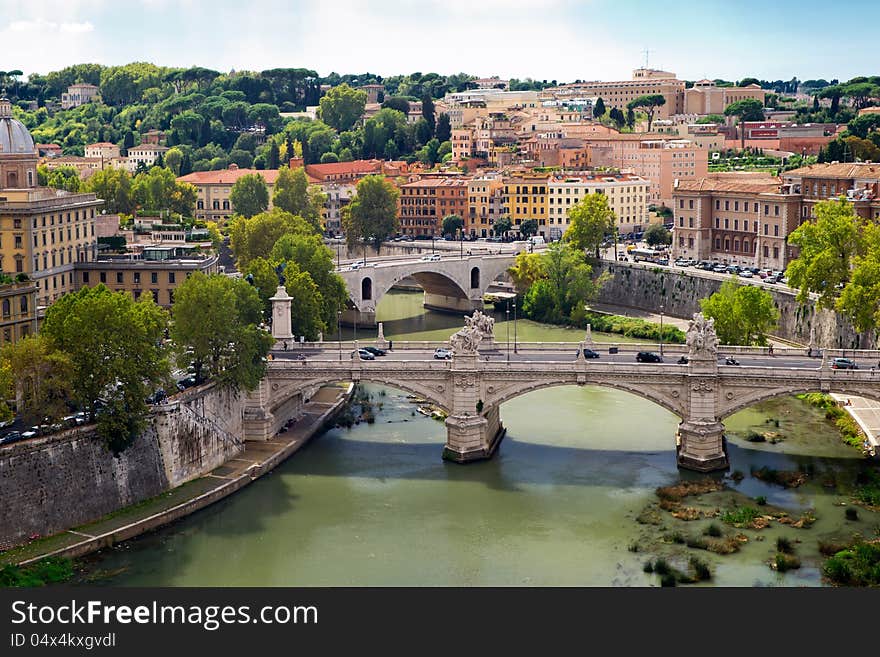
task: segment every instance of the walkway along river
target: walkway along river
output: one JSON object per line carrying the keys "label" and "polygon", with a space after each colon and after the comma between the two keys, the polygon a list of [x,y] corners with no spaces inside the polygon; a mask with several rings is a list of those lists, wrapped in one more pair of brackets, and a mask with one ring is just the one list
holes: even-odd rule
{"label": "walkway along river", "polygon": [[[820,411],[796,399],[780,400],[743,411],[726,421],[732,471],[716,477],[726,488],[686,499],[681,508],[709,512],[745,506],[786,510],[792,519],[816,517],[810,526],[797,528],[774,521],[764,529],[735,528],[716,517],[681,520],[659,506],[655,489],[703,477],[676,469],[673,436],[679,419],[660,407],[628,393],[593,387],[558,387],[534,392],[504,404],[501,412],[508,434],[494,460],[460,466],[439,459],[446,431],[442,423],[420,414],[402,391],[368,384],[376,421],[328,431],[274,471],[233,496],[156,533],[117,546],[90,558],[80,580],[117,585],[154,586],[172,585],[659,585],[659,576],[643,571],[644,562],[663,556],[683,570],[694,553],[710,567],[714,585],[821,585],[819,543],[858,532],[871,537],[880,523],[880,515],[859,507],[857,521],[844,516],[858,472],[869,466],[857,451],[841,442],[837,432]],[[446,339],[461,319],[421,310],[419,293],[390,293],[379,307],[379,316],[390,339]],[[737,553],[722,555],[685,546],[684,537],[702,536],[713,523],[738,546]],[[580,340],[582,332],[518,321],[517,334],[523,340]],[[789,539],[802,567],[782,573],[770,568],[779,536]],[[789,488],[757,478],[759,468],[805,473],[803,484]],[[504,315],[497,316],[496,337],[505,340]],[[747,442],[750,432],[766,433],[766,442]]]}

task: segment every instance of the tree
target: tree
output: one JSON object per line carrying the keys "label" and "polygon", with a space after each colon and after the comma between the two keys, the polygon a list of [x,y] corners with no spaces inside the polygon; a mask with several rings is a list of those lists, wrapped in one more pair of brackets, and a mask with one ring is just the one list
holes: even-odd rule
{"label": "tree", "polygon": [[95,193],[97,197],[105,201],[105,209],[111,213],[118,213],[131,214],[134,209],[134,201],[132,193],[132,176],[124,169],[107,168],[107,169],[95,171],[84,183],[84,190]]}
{"label": "tree", "polygon": [[574,205],[569,212],[569,217],[571,224],[562,239],[572,244],[575,248],[594,255],[598,259],[600,246],[605,239],[613,234],[616,229],[616,216],[609,206],[607,195],[597,193],[587,195],[579,202]]}
{"label": "tree", "polygon": [[422,98],[422,116],[430,128],[430,133],[429,138],[434,135],[436,127],[435,108],[433,100],[430,94],[425,94]]}
{"label": "tree", "polygon": [[605,115],[606,109],[603,99],[599,97],[593,109],[593,118],[599,118]]}
{"label": "tree", "polygon": [[764,117],[764,111],[762,103],[756,99],[752,98],[748,98],[729,104],[724,111],[725,116],[735,116],[739,119],[738,124],[741,137],[741,149],[744,150],[745,132],[743,123],[747,121],[761,121]]}
{"label": "tree", "polygon": [[64,190],[71,192],[79,192],[81,185],[81,181],[79,176],[79,172],[75,167],[69,166],[63,166],[48,171],[47,178],[47,185],[52,188]]}
{"label": "tree", "polygon": [[503,215],[494,221],[493,226],[493,231],[496,236],[504,237],[512,228],[512,221],[508,215]]}
{"label": "tree", "polygon": [[246,270],[250,262],[258,258],[269,258],[275,244],[285,234],[315,235],[314,228],[306,219],[293,215],[278,208],[274,208],[270,211],[264,212],[249,218],[237,215],[229,225],[230,247],[235,257],[239,270]]}
{"label": "tree", "polygon": [[447,113],[441,113],[438,118],[435,133],[436,138],[442,143],[449,141],[451,138],[451,125],[449,117]]}
{"label": "tree", "polygon": [[179,351],[177,362],[180,367],[194,366],[197,383],[210,378],[222,385],[249,390],[256,387],[265,374],[265,358],[273,343],[272,337],[258,326],[262,317],[262,303],[256,290],[245,281],[218,274],[208,276],[196,271],[180,284],[175,291],[174,322],[171,331],[172,338]]}
{"label": "tree", "polygon": [[853,258],[865,252],[865,242],[862,230],[864,221],[854,214],[853,205],[841,199],[822,201],[815,205],[816,220],[803,223],[789,235],[788,244],[800,248],[800,256],[789,264],[787,271],[790,287],[799,288],[798,300],[802,303],[808,303],[811,291],[819,295],[819,307],[833,308],[839,292],[850,280]]}
{"label": "tree", "polygon": [[182,175],[180,173],[180,169],[183,159],[183,153],[179,148],[175,147],[168,150],[165,154],[164,163],[176,176]]}
{"label": "tree", "polygon": [[746,87],[753,84],[761,86],[761,81],[753,77],[746,77],[738,82],[737,85],[739,87]]}
{"label": "tree", "polygon": [[455,236],[457,232],[463,228],[464,223],[462,217],[456,214],[450,214],[443,218],[441,230],[443,235],[450,235]]}
{"label": "tree", "polygon": [[514,265],[508,270],[516,288],[521,293],[525,293],[536,281],[545,277],[546,273],[545,264],[541,254],[537,253],[529,253],[524,250],[519,252],[516,256]]}
{"label": "tree", "polygon": [[519,228],[521,235],[527,238],[538,233],[538,224],[537,220],[533,219],[527,219],[522,221]]}
{"label": "tree", "polygon": [[268,189],[262,176],[257,173],[244,175],[234,183],[230,195],[230,200],[236,213],[244,217],[249,218],[266,211],[269,203]]}
{"label": "tree", "polygon": [[649,246],[668,245],[672,243],[672,233],[662,224],[651,224],[645,232],[644,237],[646,242]]}
{"label": "tree", "polygon": [[628,103],[627,110],[643,109],[647,113],[648,119],[648,131],[650,133],[655,112],[658,107],[665,105],[667,99],[661,94],[651,94],[640,96]]}
{"label": "tree", "polygon": [[[289,263],[284,270],[286,281],[286,290],[292,298],[291,307],[291,329],[294,336],[304,336],[306,340],[313,341],[317,340],[318,333],[327,330],[327,325],[322,319],[322,310],[323,300],[319,288],[308,273],[301,271],[295,263]],[[336,318],[336,311],[334,311],[334,321]]]}
{"label": "tree", "polygon": [[407,99],[399,97],[390,97],[385,99],[380,108],[386,109],[387,108],[396,110],[406,115],[410,112],[410,104]]}
{"label": "tree", "polygon": [[308,179],[303,166],[291,171],[290,167],[285,167],[280,170],[274,189],[272,200],[273,206],[307,220],[316,232],[322,232],[322,211],[327,198],[318,185],[309,185]]}
{"label": "tree", "polygon": [[627,122],[626,116],[622,112],[621,110],[616,107],[612,107],[609,113],[609,116],[619,129]]}
{"label": "tree", "polygon": [[5,345],[0,352],[0,371],[12,376],[3,385],[3,407],[6,411],[5,415],[10,415],[5,405],[9,392],[13,393],[16,403],[17,413],[26,424],[42,424],[47,417],[52,421],[66,414],[67,410],[66,402],[70,397],[73,373],[72,364],[67,354],[54,349],[46,339],[39,335],[24,336],[16,342]]}
{"label": "tree", "polygon": [[715,327],[720,343],[728,345],[767,345],[767,333],[775,327],[779,317],[779,312],[774,305],[772,295],[767,291],[755,286],[744,286],[739,284],[737,276],[733,276],[723,283],[719,291],[707,298],[699,300],[703,314],[715,320]]}
{"label": "tree", "polygon": [[399,221],[397,213],[397,200],[400,192],[381,175],[370,175],[363,178],[357,183],[355,196],[343,210],[342,221],[349,248],[355,247],[360,240],[372,242],[378,252],[382,242],[399,231]]}
{"label": "tree", "polygon": [[880,227],[872,223],[865,223],[863,227],[864,233],[864,242],[863,254],[853,256],[851,277],[848,283],[842,289],[835,305],[837,310],[849,318],[857,331],[867,333],[876,331],[880,321]]}
{"label": "tree", "polygon": [[[151,295],[144,295],[136,302],[128,292],[112,292],[102,284],[64,295],[48,308],[41,332],[50,342],[52,348],[68,353],[72,368],[72,398],[94,418],[99,398],[103,398],[111,408],[107,422],[99,426],[99,432],[115,453],[124,450],[144,428],[147,409],[144,400],[167,381],[170,373],[166,350],[162,340],[168,325],[168,312],[155,304]],[[129,429],[123,434],[111,433],[121,425]]]}
{"label": "tree", "polygon": [[[585,302],[594,297],[604,279],[592,280],[592,267],[587,263],[584,253],[570,244],[562,242],[553,242],[545,253],[538,255],[543,275],[532,283],[526,292],[523,304],[523,312],[528,318],[550,323],[557,323],[583,314]],[[529,262],[529,267],[533,270],[538,269]]]}
{"label": "tree", "polygon": [[331,89],[320,99],[319,104],[318,116],[323,122],[339,131],[349,130],[363,115],[367,95],[365,91],[351,88],[348,84],[344,83]]}

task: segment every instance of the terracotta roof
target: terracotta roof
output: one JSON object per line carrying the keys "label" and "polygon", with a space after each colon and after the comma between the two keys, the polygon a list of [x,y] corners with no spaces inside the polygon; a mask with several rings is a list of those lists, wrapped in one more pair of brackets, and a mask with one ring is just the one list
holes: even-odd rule
{"label": "terracotta roof", "polygon": [[133,150],[155,150],[166,151],[170,148],[164,146],[152,144],[145,144],[144,143],[134,146],[128,149],[129,152]]}
{"label": "terracotta roof", "polygon": [[460,187],[466,187],[469,181],[467,179],[457,178],[426,178],[402,185],[402,187]]}
{"label": "terracotta roof", "polygon": [[348,162],[329,163],[321,164],[310,164],[305,167],[307,174],[321,180],[329,176],[352,175],[374,173],[378,173],[382,171],[383,161],[374,159],[372,160],[356,160]]}
{"label": "terracotta roof", "polygon": [[812,177],[843,178],[847,179],[858,178],[880,179],[880,163],[826,163],[822,164],[815,164],[784,172],[784,177]]}
{"label": "terracotta roof", "polygon": [[279,174],[279,170],[270,169],[262,170],[239,168],[196,172],[177,178],[177,182],[182,182],[194,184],[233,184],[243,176],[256,173],[262,176],[268,185],[273,185],[277,180]]}
{"label": "terracotta roof", "polygon": [[765,181],[732,181],[728,179],[706,178],[701,178],[694,180],[680,180],[672,193],[693,192],[721,192],[754,194],[767,193],[778,193],[781,182],[778,178],[772,178]]}
{"label": "terracotta roof", "polygon": [[95,143],[89,144],[85,147],[87,148],[94,147],[114,147],[117,145],[116,144],[108,142],[97,142]]}

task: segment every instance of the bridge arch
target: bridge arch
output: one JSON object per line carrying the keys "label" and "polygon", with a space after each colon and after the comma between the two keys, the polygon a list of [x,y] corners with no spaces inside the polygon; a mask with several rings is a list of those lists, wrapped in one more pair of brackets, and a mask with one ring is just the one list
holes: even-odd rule
{"label": "bridge arch", "polygon": [[814,393],[851,395],[871,399],[880,403],[880,389],[873,389],[866,387],[860,387],[857,382],[851,382],[855,385],[833,386],[827,390],[822,390],[820,386],[814,385],[798,385],[757,390],[743,395],[737,395],[719,409],[718,420],[722,421],[734,414],[764,401],[801,394]]}
{"label": "bridge arch", "polygon": [[649,385],[628,383],[615,380],[588,380],[584,382],[579,382],[572,380],[545,380],[537,379],[516,384],[502,390],[496,395],[489,394],[485,405],[494,408],[498,408],[506,402],[534,391],[563,386],[593,386],[603,388],[608,388],[630,393],[658,405],[681,419],[685,419],[687,415],[684,402],[680,401],[683,396],[683,389],[666,387],[662,391]]}

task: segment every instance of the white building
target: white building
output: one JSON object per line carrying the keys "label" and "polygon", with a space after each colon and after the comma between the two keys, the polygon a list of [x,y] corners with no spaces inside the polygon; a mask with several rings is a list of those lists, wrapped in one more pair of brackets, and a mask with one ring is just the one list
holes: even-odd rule
{"label": "white building", "polygon": [[605,194],[609,203],[617,218],[618,234],[623,235],[643,231],[648,225],[648,204],[650,181],[634,175],[596,172],[582,175],[575,175],[548,179],[547,211],[549,235],[550,239],[557,239],[562,236],[570,224],[569,210],[587,195],[596,193]]}
{"label": "white building", "polygon": [[127,169],[131,174],[137,170],[138,164],[142,162],[147,167],[152,166],[159,156],[163,154],[170,149],[164,146],[153,144],[141,144],[128,149]]}

